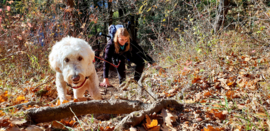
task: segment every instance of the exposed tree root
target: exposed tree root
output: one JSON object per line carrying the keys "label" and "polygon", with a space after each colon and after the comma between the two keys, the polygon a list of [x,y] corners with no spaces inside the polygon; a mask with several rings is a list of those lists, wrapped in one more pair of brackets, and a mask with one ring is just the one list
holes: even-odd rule
{"label": "exposed tree root", "polygon": [[77,116],[88,114],[98,114],[102,113],[111,114],[127,114],[131,113],[131,114],[124,118],[116,128],[120,130],[126,128],[131,125],[133,126],[139,124],[144,118],[145,114],[156,112],[158,112],[162,109],[170,105],[175,105],[180,107],[179,109],[183,108],[184,107],[177,102],[178,101],[172,100],[160,100],[156,101],[152,104],[149,104],[143,103],[139,101],[121,100],[107,100],[109,101],[101,100],[90,100],[92,101],[80,102],[76,102],[66,103],[56,107],[46,107],[26,110],[27,120],[35,123],[50,122],[48,121],[59,120],[65,118],[74,116],[75,115],[71,112],[73,111]]}
{"label": "exposed tree root", "polygon": [[145,115],[147,114],[151,114],[155,112],[159,112],[164,108],[168,107],[169,106],[174,106],[178,108],[176,109],[182,111],[183,109],[183,105],[179,103],[175,100],[171,99],[164,99],[162,100],[158,100],[153,103],[148,105],[149,106],[143,109],[144,110],[135,111],[131,113],[122,120],[115,128],[116,131],[120,131],[129,129],[131,126],[135,126],[139,124],[145,119]]}

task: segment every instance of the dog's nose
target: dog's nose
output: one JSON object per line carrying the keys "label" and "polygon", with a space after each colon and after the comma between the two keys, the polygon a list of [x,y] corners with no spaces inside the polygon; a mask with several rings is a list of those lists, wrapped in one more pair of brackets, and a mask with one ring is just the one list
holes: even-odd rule
{"label": "dog's nose", "polygon": [[72,77],[72,81],[76,81],[75,82],[80,80],[80,76],[78,75],[73,75]]}

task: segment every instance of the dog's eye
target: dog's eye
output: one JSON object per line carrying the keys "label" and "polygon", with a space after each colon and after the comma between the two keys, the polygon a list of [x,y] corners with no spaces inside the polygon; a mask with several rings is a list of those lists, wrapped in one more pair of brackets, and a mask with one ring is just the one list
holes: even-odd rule
{"label": "dog's eye", "polygon": [[69,62],[69,58],[65,58],[64,60],[65,62]]}
{"label": "dog's eye", "polygon": [[78,61],[81,61],[83,59],[80,55],[78,58]]}

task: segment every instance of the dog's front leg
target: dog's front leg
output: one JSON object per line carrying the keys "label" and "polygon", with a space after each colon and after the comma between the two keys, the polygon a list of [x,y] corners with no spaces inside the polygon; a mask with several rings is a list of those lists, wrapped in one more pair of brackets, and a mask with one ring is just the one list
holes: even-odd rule
{"label": "dog's front leg", "polygon": [[84,96],[85,91],[86,91],[85,87],[84,87],[77,89],[73,89],[74,97],[74,99],[76,99],[80,101],[85,101],[86,99]]}
{"label": "dog's front leg", "polygon": [[66,95],[67,95],[66,82],[65,82],[62,74],[57,72],[56,75],[56,84],[57,88],[58,96],[60,100],[60,103],[63,103],[64,100],[67,100]]}
{"label": "dog's front leg", "polygon": [[89,93],[93,99],[97,100],[101,100],[102,98],[99,87],[99,82],[98,77],[95,71],[94,74],[93,72],[90,76],[90,80],[92,81],[90,81],[88,86],[89,90]]}

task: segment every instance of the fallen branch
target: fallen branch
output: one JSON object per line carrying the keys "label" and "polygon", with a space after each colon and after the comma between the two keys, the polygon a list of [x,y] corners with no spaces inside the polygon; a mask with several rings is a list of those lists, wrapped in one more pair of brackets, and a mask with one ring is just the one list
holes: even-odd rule
{"label": "fallen branch", "polygon": [[28,121],[31,121],[35,123],[47,122],[55,120],[59,120],[65,118],[74,116],[74,114],[70,111],[70,107],[76,115],[94,114],[98,113],[117,114],[127,114],[131,112],[140,110],[146,108],[143,106],[148,106],[148,104],[143,104],[142,102],[138,101],[117,100],[111,100],[107,101],[103,100],[90,100],[92,101],[78,102],[74,102],[66,103],[56,107],[46,107],[30,109],[26,111],[26,113]]}
{"label": "fallen branch", "polygon": [[[132,112],[142,110],[142,112],[148,113],[157,112],[161,110],[163,108],[168,106],[169,105],[176,104],[180,105],[174,100],[163,100],[157,101],[153,104],[149,104],[143,103],[139,101],[121,100],[111,100],[107,101],[101,100],[90,100],[92,101],[80,102],[74,102],[66,103],[56,107],[46,107],[30,109],[26,111],[27,120],[35,123],[50,122],[48,121],[58,120],[69,117],[73,117],[75,115],[71,112],[70,107],[74,113],[78,116],[80,115],[91,114],[99,114],[103,113],[108,114],[128,114]],[[122,125],[125,125],[130,124],[128,120],[127,122],[126,122]],[[135,117],[137,123],[138,121],[136,116],[136,118]]]}

